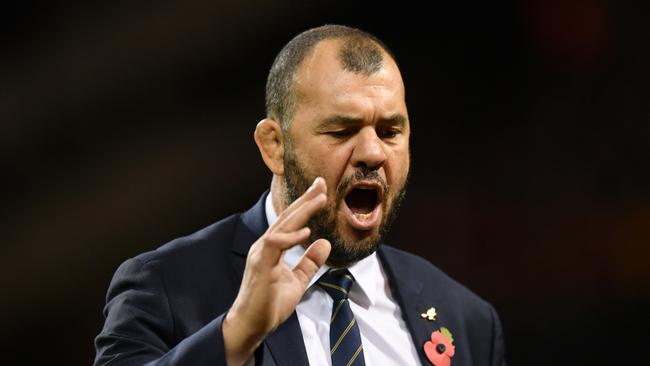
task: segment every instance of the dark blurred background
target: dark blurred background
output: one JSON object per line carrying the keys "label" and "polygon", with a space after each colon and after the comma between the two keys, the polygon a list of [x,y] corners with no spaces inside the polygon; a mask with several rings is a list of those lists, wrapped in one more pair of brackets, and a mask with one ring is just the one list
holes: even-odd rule
{"label": "dark blurred background", "polygon": [[495,305],[505,328],[509,365],[588,364],[622,364],[644,354],[650,299],[650,175],[648,168],[650,129],[650,16],[648,2],[589,0],[535,0],[492,2],[446,2],[294,1],[98,1],[14,1],[0,9],[0,170],[2,175],[0,217],[0,332],[3,359],[25,364],[90,365],[94,356],[93,339],[101,327],[105,292],[114,271],[121,261],[251,206],[271,181],[251,137],[255,125],[264,115],[264,79],[277,51],[298,32],[325,23],[342,23],[366,29],[385,41],[398,57],[406,85],[412,129],[413,170],[410,190],[390,241],[428,259]]}

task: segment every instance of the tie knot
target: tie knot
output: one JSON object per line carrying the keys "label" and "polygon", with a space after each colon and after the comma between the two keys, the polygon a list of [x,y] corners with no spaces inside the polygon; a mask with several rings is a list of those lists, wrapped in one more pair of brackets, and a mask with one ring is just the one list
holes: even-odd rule
{"label": "tie knot", "polygon": [[354,281],[354,279],[347,269],[330,269],[319,279],[318,284],[323,289],[335,300],[347,299],[349,291]]}

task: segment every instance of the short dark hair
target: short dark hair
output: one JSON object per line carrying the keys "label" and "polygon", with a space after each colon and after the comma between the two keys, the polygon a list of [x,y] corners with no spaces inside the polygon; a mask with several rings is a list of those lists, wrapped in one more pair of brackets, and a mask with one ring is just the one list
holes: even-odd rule
{"label": "short dark hair", "polygon": [[340,25],[325,25],[308,30],[298,35],[285,45],[276,57],[272,65],[267,79],[266,90],[266,109],[267,117],[278,121],[284,131],[288,130],[296,106],[296,97],[293,86],[296,72],[300,64],[319,42],[328,39],[338,39],[343,40],[337,55],[343,69],[355,73],[370,75],[380,70],[383,65],[383,53],[387,54],[394,60],[394,56],[383,42],[367,32],[351,27]]}

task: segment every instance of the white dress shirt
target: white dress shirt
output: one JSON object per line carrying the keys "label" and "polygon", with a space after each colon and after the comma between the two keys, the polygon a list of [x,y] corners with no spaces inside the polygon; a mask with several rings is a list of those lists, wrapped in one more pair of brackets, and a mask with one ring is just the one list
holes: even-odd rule
{"label": "white dress shirt", "polygon": [[[347,268],[355,279],[349,294],[350,306],[358,324],[362,341],[365,364],[369,366],[403,366],[420,364],[412,338],[403,319],[400,308],[390,291],[386,275],[376,254],[376,252]],[[332,299],[327,293],[314,283],[330,268],[324,264],[312,279],[296,310],[310,366],[331,366],[329,328],[332,309]],[[297,245],[285,252],[284,261],[291,269],[295,266],[305,251],[301,246]],[[269,227],[278,217],[271,203],[271,193],[266,197],[265,208]]]}

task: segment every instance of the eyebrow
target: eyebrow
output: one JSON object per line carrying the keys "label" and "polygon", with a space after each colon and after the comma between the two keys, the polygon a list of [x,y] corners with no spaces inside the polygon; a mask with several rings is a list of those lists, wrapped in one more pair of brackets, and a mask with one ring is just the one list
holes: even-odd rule
{"label": "eyebrow", "polygon": [[[319,124],[320,127],[324,127],[334,125],[360,125],[365,123],[365,120],[363,118],[351,117],[343,115],[332,115],[322,120]],[[387,124],[395,126],[402,127],[406,124],[407,120],[405,116],[400,113],[396,113],[386,117],[379,118],[378,123],[383,124]]]}

